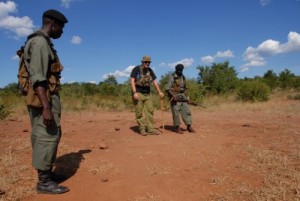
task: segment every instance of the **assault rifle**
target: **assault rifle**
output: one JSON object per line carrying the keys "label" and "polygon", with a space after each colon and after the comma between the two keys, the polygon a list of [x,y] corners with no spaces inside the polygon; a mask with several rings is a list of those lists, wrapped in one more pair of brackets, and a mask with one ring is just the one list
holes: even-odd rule
{"label": "assault rifle", "polygon": [[207,107],[199,103],[192,101],[185,101],[190,105],[195,106],[199,106],[203,108],[207,108]]}
{"label": "assault rifle", "polygon": [[[207,107],[201,104],[194,101],[189,101],[191,100],[187,101],[189,100],[182,100],[179,102],[187,102],[187,104],[194,106],[199,106],[203,108],[207,108]],[[173,96],[170,101],[170,102],[174,101]]]}

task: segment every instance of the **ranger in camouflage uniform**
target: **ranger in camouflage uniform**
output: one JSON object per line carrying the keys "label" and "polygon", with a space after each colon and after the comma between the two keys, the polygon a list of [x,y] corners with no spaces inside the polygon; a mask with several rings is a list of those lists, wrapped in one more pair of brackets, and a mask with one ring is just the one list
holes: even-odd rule
{"label": "ranger in camouflage uniform", "polygon": [[[130,82],[132,90],[133,101],[134,103],[136,116],[136,120],[139,126],[139,130],[141,135],[145,136],[148,134],[153,135],[157,135],[160,133],[155,129],[153,127],[153,115],[154,111],[153,104],[150,93],[150,87],[152,83],[158,92],[161,98],[165,96],[160,90],[159,84],[156,79],[156,76],[151,68],[149,67],[151,62],[151,57],[145,55],[142,59],[141,64],[133,68],[130,77]],[[145,115],[145,119],[143,116],[143,111]]]}
{"label": "ranger in camouflage uniform", "polygon": [[60,87],[60,74],[63,68],[54,49],[50,38],[56,39],[60,38],[63,32],[64,25],[69,21],[67,19],[63,14],[56,10],[48,10],[43,13],[43,25],[41,29],[32,34],[37,35],[33,37],[29,36],[24,49],[24,53],[25,65],[29,72],[29,89],[26,98],[26,102],[30,117],[32,129],[31,137],[32,153],[32,165],[37,171],[38,175],[37,190],[40,193],[55,194],[60,194],[69,191],[67,187],[58,185],[55,181],[66,179],[52,172],[53,165],[56,159],[58,145],[61,137],[61,126],[60,122],[61,112],[61,105],[59,93]]}
{"label": "ranger in camouflage uniform", "polygon": [[180,115],[187,126],[187,130],[191,133],[195,133],[195,130],[191,127],[192,123],[192,119],[191,112],[188,105],[189,99],[187,92],[187,89],[185,77],[182,72],[183,72],[184,66],[181,64],[179,64],[175,66],[175,71],[171,76],[167,85],[166,90],[171,100],[170,101],[171,108],[173,119],[174,131],[180,134],[183,134],[183,131],[180,126]]}

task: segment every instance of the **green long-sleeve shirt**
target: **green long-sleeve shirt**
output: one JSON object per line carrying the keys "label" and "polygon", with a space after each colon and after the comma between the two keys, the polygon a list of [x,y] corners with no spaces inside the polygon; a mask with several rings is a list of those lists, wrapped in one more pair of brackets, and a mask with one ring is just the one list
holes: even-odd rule
{"label": "green long-sleeve shirt", "polygon": [[24,55],[25,63],[28,69],[30,75],[30,79],[32,84],[33,85],[38,82],[46,81],[47,79],[47,75],[48,69],[54,59],[54,55],[48,42],[46,38],[51,39],[44,32],[45,37],[40,35],[34,37],[28,40],[25,47],[24,51]]}

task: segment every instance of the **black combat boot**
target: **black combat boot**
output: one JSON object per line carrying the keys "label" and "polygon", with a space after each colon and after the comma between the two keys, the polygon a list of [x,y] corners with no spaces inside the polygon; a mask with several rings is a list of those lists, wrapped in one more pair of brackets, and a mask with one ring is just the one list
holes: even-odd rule
{"label": "black combat boot", "polygon": [[51,172],[50,170],[46,171],[42,171],[38,170],[38,178],[39,180],[37,184],[37,191],[38,193],[53,194],[61,194],[69,191],[69,189],[68,188],[64,186],[60,186],[55,182],[51,179]]}
{"label": "black combat boot", "polygon": [[188,132],[193,133],[197,132],[190,126],[192,125],[187,125],[187,128]]}
{"label": "black combat boot", "polygon": [[52,171],[51,172],[51,180],[57,183],[60,183],[68,179],[68,177],[66,175],[58,174]]}
{"label": "black combat boot", "polygon": [[181,130],[180,126],[175,126],[174,131],[175,132],[179,134],[183,134],[184,133],[182,129]]}

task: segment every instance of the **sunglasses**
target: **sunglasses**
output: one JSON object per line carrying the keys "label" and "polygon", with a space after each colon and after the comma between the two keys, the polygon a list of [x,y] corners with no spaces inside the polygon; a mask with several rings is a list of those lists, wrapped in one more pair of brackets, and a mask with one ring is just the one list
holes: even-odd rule
{"label": "sunglasses", "polygon": [[144,63],[149,64],[152,62],[150,61],[144,61]]}

